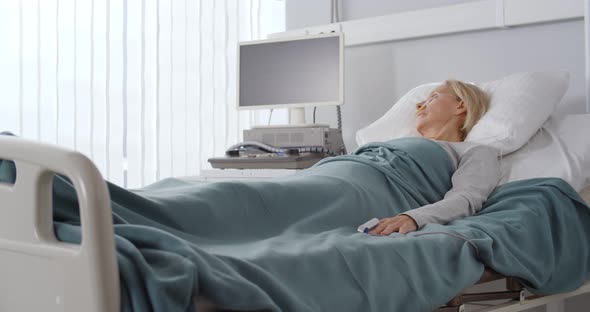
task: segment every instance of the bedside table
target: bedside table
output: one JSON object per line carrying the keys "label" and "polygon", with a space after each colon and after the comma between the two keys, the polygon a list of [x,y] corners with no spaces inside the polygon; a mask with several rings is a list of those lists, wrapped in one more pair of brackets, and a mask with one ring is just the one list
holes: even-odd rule
{"label": "bedside table", "polygon": [[199,176],[189,177],[182,177],[186,180],[204,182],[210,182],[234,180],[261,180],[293,174],[301,170],[302,169],[204,169]]}

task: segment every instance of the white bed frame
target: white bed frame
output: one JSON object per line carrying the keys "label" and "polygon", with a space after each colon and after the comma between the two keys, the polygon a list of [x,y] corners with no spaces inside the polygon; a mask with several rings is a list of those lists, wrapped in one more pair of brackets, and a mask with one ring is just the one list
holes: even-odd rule
{"label": "white bed frame", "polygon": [[[118,268],[116,259],[110,202],[110,197],[104,180],[92,161],[80,153],[55,146],[13,137],[0,136],[0,158],[14,160],[17,168],[17,177],[14,185],[0,184],[0,311],[63,311],[70,312],[87,311],[92,312],[119,311],[120,300]],[[69,244],[57,241],[53,232],[52,199],[52,182],[55,172],[68,177],[74,185],[79,200],[82,230],[82,245]]]}
{"label": "white bed frame", "polygon": [[[587,280],[584,284],[574,291],[545,296],[538,296],[530,294],[527,290],[521,290],[519,300],[506,300],[482,301],[466,303],[456,307],[441,308],[440,311],[471,312],[516,312],[543,306],[547,306],[547,312],[565,312],[564,300],[568,298],[588,293],[590,293],[590,280]],[[473,292],[473,294],[481,295],[481,292]],[[579,311],[571,311],[575,312]]]}
{"label": "white bed frame", "polygon": [[[117,312],[120,308],[119,277],[114,242],[110,198],[105,182],[93,162],[80,153],[55,146],[15,137],[0,136],[0,159],[14,160],[17,168],[17,177],[14,185],[0,183],[0,276],[0,311],[14,311]],[[53,233],[51,196],[52,180],[55,173],[68,177],[74,185],[79,200],[82,230],[82,242],[80,246],[57,241]],[[476,311],[512,312],[561,301],[566,298],[590,292],[590,281],[576,291],[532,299],[524,299]]]}
{"label": "white bed frame", "polygon": [[[586,293],[590,293],[590,281],[586,281],[586,283],[576,290],[571,292],[558,294],[530,299],[526,299],[519,301],[511,302],[495,305],[491,307],[475,310],[478,312],[515,312],[533,308],[546,305],[550,305],[553,303],[559,303],[566,299],[574,296],[581,295]],[[574,312],[579,312],[577,311],[571,311]],[[468,310],[470,312],[473,310]]]}

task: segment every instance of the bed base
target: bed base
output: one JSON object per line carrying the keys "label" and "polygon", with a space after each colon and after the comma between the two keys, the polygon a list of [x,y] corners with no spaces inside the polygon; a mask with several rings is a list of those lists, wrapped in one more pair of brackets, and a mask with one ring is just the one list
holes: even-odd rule
{"label": "bed base", "polygon": [[[476,312],[515,312],[522,311],[554,302],[558,302],[570,297],[586,293],[590,293],[590,280],[578,289],[572,292],[546,296],[530,295],[527,296],[523,286],[516,278],[503,276],[490,269],[486,269],[480,279],[475,285],[484,284],[498,280],[505,279],[505,286],[506,290],[490,292],[462,293],[451,299],[446,305],[434,310],[433,312],[470,312],[466,305],[470,303],[486,301],[501,300],[505,301],[497,304],[487,304],[489,307],[482,308],[478,308]],[[237,311],[220,308],[206,298],[201,296],[195,299],[197,311],[206,312],[237,312]],[[250,310],[247,312],[270,312],[267,310]]]}
{"label": "bed base", "polygon": [[[590,293],[590,280],[587,280],[582,286],[575,290],[570,292],[550,295],[540,295],[528,294],[520,282],[515,278],[502,276],[497,273],[486,270],[483,277],[476,285],[482,284],[501,279],[505,279],[506,290],[493,292],[467,293],[460,294],[451,299],[446,305],[434,310],[436,312],[471,312],[471,309],[467,309],[466,305],[470,303],[476,303],[485,307],[476,309],[475,312],[515,312],[522,311],[541,306],[544,306],[553,303],[559,303],[566,299],[571,297]],[[481,303],[496,300],[504,300],[499,303]]]}
{"label": "bed base", "polygon": [[[571,292],[544,296],[539,296],[535,295],[525,296],[523,291],[518,291],[519,297],[513,297],[511,301],[495,304],[488,304],[488,307],[478,308],[475,312],[518,312],[553,303],[561,302],[567,298],[590,293],[590,280],[576,290]],[[204,312],[239,312],[234,310],[222,309],[217,307],[212,303],[203,297],[196,298],[197,311]],[[433,311],[440,312],[446,311],[451,312],[459,311],[462,312],[471,312],[472,310],[465,305],[471,302],[476,302],[463,299],[462,303],[456,306],[449,305],[439,308]],[[509,298],[501,298],[490,296],[478,301],[482,301],[502,299],[511,299]],[[464,294],[461,296],[468,295],[484,295],[487,293],[475,293],[471,294]],[[250,312],[270,312],[266,310],[251,310]],[[453,299],[448,303],[452,303]]]}
{"label": "bed base", "polygon": [[[506,279],[505,283],[507,290],[503,291],[471,293],[463,293],[458,295],[453,298],[445,305],[433,311],[434,312],[465,312],[465,304],[473,302],[496,300],[510,300],[518,302],[522,304],[528,299],[532,299],[537,296],[526,297],[524,288],[520,282],[515,278],[510,277],[506,277],[490,269],[486,269],[479,280],[475,285],[483,284],[502,279]],[[233,312],[232,310],[222,309],[218,307],[206,298],[201,296],[196,299],[197,311],[208,312]],[[254,310],[248,312],[261,312],[264,310]]]}
{"label": "bed base", "polygon": [[462,293],[452,298],[446,305],[434,310],[434,312],[461,312],[465,311],[465,304],[475,302],[495,300],[506,300],[517,301],[522,303],[527,299],[524,288],[520,282],[516,278],[510,277],[506,277],[490,269],[486,269],[479,280],[475,285],[483,284],[502,279],[505,279],[505,286],[506,290],[489,292],[469,293]]}

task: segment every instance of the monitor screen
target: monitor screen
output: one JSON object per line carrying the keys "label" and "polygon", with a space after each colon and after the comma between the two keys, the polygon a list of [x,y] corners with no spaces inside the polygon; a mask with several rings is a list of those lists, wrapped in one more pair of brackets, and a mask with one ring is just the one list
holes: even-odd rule
{"label": "monitor screen", "polygon": [[238,109],[245,109],[316,106],[323,105],[340,105],[343,101],[343,46],[341,34],[327,34],[300,38],[265,40],[246,42],[241,42],[239,46],[238,79]]}

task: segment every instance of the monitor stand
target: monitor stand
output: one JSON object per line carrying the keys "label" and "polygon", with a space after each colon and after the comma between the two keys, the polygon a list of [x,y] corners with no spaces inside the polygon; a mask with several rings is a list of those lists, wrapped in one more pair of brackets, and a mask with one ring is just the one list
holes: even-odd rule
{"label": "monitor stand", "polygon": [[311,123],[309,124],[305,123],[305,112],[304,108],[301,107],[297,108],[289,108],[289,124],[267,125],[260,125],[252,126],[252,129],[265,128],[329,128],[329,124],[317,124]]}
{"label": "monitor stand", "polygon": [[297,108],[289,108],[289,124],[292,125],[305,125],[305,110],[302,106]]}

